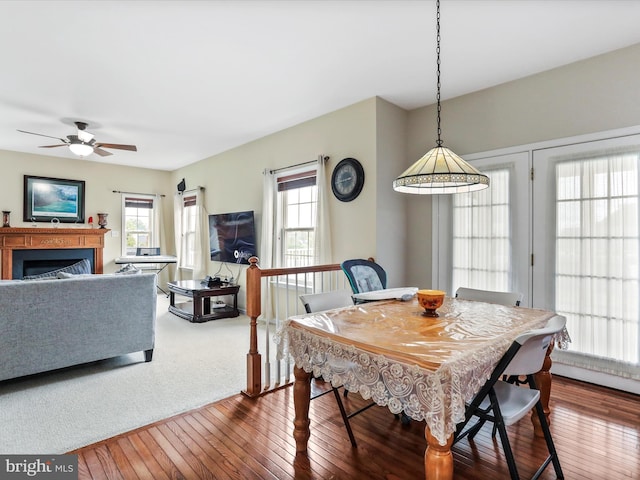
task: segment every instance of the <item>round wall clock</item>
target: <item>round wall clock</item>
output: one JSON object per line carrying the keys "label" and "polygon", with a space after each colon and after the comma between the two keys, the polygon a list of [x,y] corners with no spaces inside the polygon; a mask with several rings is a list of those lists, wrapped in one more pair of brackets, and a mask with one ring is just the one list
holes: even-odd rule
{"label": "round wall clock", "polygon": [[360,162],[353,158],[345,158],[336,165],[333,171],[331,179],[331,185],[333,193],[337,199],[344,202],[348,202],[354,200],[360,193],[364,184],[364,170]]}

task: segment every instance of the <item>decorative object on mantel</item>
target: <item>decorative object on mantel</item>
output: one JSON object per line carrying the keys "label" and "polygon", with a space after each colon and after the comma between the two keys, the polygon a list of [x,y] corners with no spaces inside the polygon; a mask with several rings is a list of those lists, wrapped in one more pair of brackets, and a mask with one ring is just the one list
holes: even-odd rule
{"label": "decorative object on mantel", "polygon": [[52,228],[58,228],[59,224],[60,224],[60,220],[59,219],[54,217],[54,218],[51,219]]}
{"label": "decorative object on mantel", "polygon": [[101,229],[107,228],[106,227],[107,223],[107,219],[108,213],[98,213],[98,226],[99,224]]}
{"label": "decorative object on mantel", "polygon": [[3,217],[3,227],[10,227],[10,211],[2,211]]}
{"label": "decorative object on mantel", "polygon": [[489,178],[469,164],[448,148],[443,146],[441,138],[440,50],[440,0],[436,0],[437,12],[436,19],[437,37],[437,145],[429,151],[409,168],[402,173],[393,183],[393,189],[399,192],[417,194],[446,194],[470,192],[484,189],[489,186]]}
{"label": "decorative object on mantel", "polygon": [[24,221],[41,222],[49,222],[55,217],[62,223],[84,223],[85,187],[85,181],[53,178],[24,175],[24,190],[23,217]]}
{"label": "decorative object on mantel", "polygon": [[93,222],[93,218],[91,215],[88,220],[88,223],[90,228],[94,228]]}

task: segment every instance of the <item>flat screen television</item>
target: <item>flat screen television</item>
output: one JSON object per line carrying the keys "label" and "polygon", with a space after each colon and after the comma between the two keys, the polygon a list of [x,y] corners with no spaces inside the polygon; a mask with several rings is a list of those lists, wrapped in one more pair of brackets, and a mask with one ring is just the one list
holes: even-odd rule
{"label": "flat screen television", "polygon": [[223,262],[249,264],[248,259],[252,256],[257,255],[255,235],[254,215],[253,211],[238,212],[209,215],[209,228],[210,254],[211,260]]}

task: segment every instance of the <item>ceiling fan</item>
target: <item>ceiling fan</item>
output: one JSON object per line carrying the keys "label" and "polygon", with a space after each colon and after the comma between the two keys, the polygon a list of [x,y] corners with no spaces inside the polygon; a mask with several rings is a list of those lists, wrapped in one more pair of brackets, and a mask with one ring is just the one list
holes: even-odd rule
{"label": "ceiling fan", "polygon": [[68,135],[66,139],[17,129],[19,132],[46,137],[61,140],[62,144],[40,146],[40,148],[50,148],[66,146],[75,154],[82,157],[86,157],[92,153],[95,153],[101,156],[108,156],[113,154],[102,148],[118,149],[132,151],[137,151],[136,145],[128,145],[96,142],[93,134],[86,131],[87,123],[79,121],[74,122],[77,128],[77,133],[74,135]]}

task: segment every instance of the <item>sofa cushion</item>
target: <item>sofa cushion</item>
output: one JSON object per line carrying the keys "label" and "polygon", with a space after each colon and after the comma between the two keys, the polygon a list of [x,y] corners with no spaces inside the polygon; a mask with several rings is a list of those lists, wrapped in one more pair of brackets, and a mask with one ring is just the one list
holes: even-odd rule
{"label": "sofa cushion", "polygon": [[95,274],[87,273],[77,274],[65,272],[58,272],[56,276],[57,279],[80,278],[78,277],[91,277],[95,276]]}
{"label": "sofa cushion", "polygon": [[58,273],[63,272],[73,274],[91,274],[91,267],[90,263],[87,259],[83,259],[78,262],[68,266],[48,272],[36,275],[23,276],[23,280],[53,279],[57,278]]}

